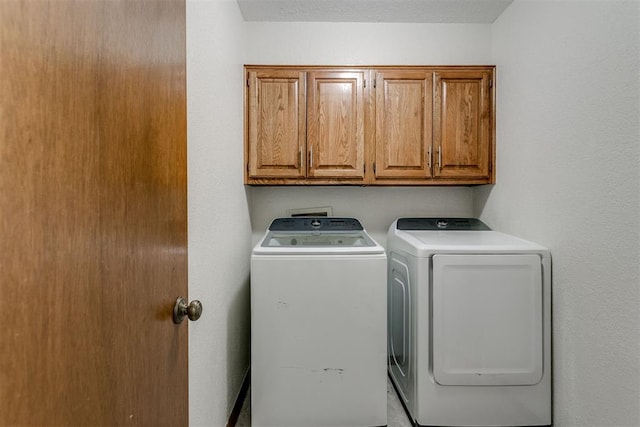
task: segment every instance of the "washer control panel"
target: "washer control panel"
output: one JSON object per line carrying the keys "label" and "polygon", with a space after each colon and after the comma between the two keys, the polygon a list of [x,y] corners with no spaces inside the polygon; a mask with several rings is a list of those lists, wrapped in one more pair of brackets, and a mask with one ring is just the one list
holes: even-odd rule
{"label": "washer control panel", "polygon": [[471,230],[476,231],[491,230],[488,226],[476,218],[399,218],[397,221],[397,229],[402,230],[437,230],[458,231]]}
{"label": "washer control panel", "polygon": [[327,217],[293,217],[289,218],[277,218],[270,224],[269,231],[303,231],[326,232],[347,231],[364,230],[362,225],[356,218]]}

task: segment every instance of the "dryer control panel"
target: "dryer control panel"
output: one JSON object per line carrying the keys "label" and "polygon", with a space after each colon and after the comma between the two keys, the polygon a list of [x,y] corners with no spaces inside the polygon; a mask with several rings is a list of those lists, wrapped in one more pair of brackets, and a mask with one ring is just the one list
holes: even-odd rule
{"label": "dryer control panel", "polygon": [[459,231],[476,231],[491,230],[488,226],[478,219],[474,218],[399,218],[397,221],[397,229],[402,230],[436,230]]}

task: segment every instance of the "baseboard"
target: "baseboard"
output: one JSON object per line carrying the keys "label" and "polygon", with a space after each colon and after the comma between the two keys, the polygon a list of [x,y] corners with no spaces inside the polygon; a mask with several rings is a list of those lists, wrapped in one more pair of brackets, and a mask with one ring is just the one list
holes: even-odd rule
{"label": "baseboard", "polygon": [[245,374],[242,383],[240,390],[237,396],[231,413],[227,422],[226,427],[235,427],[237,422],[243,405],[246,398],[247,394],[250,384],[250,367]]}

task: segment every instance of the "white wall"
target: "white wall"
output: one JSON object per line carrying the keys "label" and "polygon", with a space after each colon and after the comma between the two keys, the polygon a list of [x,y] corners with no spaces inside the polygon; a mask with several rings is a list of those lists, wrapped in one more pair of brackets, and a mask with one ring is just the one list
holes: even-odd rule
{"label": "white wall", "polygon": [[253,207],[251,211],[252,224],[254,228],[254,242],[262,237],[271,220],[279,216],[287,216],[287,208],[332,206],[334,216],[352,216],[360,219],[375,240],[386,246],[386,234],[391,222],[399,216],[471,216],[472,189],[468,187],[419,189],[408,187],[380,188],[364,187],[346,187],[342,188],[324,187],[269,187],[254,190],[252,201]]}
{"label": "white wall", "polygon": [[550,247],[553,259],[553,303],[554,421],[556,426],[640,426],[640,280],[639,276],[640,216],[640,124],[640,73],[639,60],[640,38],[640,3],[636,1],[515,1],[493,24],[493,57],[497,67],[497,185],[475,189],[475,212],[492,227],[536,241]]}
{"label": "white wall", "polygon": [[249,365],[249,256],[251,249],[251,231],[247,198],[243,184],[243,118],[242,19],[235,0],[187,0],[188,179],[189,231],[189,298],[202,300],[204,307],[202,319],[189,324],[189,409],[191,426],[225,426],[243,377]]}
{"label": "white wall", "polygon": [[301,23],[278,22],[246,22],[247,43],[245,61],[252,64],[353,65],[403,65],[488,64],[491,59],[491,26],[487,24],[442,24],[334,23],[307,22]]}
{"label": "white wall", "polygon": [[[486,24],[395,24],[373,23],[283,23],[247,22],[245,63],[252,64],[352,65],[491,64],[491,26]],[[423,188],[415,187],[399,188],[325,187],[287,187],[273,188],[253,187],[252,192],[251,216],[253,229],[256,235],[263,233],[272,218],[286,215],[286,209],[325,206],[333,206],[335,216],[354,216],[360,218],[366,227],[380,243],[385,244],[387,228],[396,217],[414,215],[437,215],[468,216],[473,213],[472,190],[468,188]]]}

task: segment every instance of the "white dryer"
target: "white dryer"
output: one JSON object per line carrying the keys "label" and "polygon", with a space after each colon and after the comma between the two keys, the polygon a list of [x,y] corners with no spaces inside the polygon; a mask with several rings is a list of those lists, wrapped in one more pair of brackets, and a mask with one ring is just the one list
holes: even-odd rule
{"label": "white dryer", "polygon": [[453,218],[400,218],[391,225],[388,234],[388,330],[389,374],[414,424],[421,426],[533,426],[551,424],[551,260],[549,251],[540,245],[492,230],[477,219]]}
{"label": "white dryer", "polygon": [[387,425],[387,348],[386,255],[384,249],[371,238],[358,220],[351,218],[315,217],[311,218],[279,218],[273,221],[263,239],[254,248],[251,259],[251,408],[252,427],[366,427]]}

